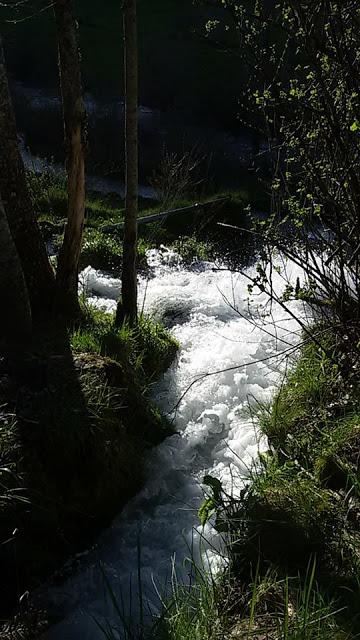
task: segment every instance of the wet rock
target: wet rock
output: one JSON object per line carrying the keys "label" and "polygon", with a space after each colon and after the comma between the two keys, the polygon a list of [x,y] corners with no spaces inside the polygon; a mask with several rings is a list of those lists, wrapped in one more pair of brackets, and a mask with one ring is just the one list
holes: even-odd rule
{"label": "wet rock", "polygon": [[175,325],[185,323],[189,318],[192,308],[190,304],[183,301],[179,301],[177,302],[160,299],[152,310],[152,315],[155,321],[162,323],[165,327],[170,328]]}

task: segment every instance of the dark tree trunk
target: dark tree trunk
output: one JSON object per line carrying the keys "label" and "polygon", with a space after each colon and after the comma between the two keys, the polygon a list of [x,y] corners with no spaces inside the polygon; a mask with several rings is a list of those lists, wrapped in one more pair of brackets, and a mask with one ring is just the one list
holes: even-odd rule
{"label": "dark tree trunk", "polygon": [[78,289],[78,272],[82,241],[85,211],[85,133],[86,115],[82,89],[80,52],[78,47],[76,23],[72,13],[72,0],[55,0],[54,7],[57,29],[59,60],[59,69],[64,121],[66,152],[66,163],[68,186],[68,215],[63,244],[59,256],[57,276],[58,300],[60,308],[66,315],[73,316],[79,312]]}
{"label": "dark tree trunk", "polygon": [[31,314],[30,303],[24,275],[14,241],[12,237],[2,200],[0,195],[0,294],[1,302],[0,325],[0,340],[5,342],[7,347],[13,340],[17,342],[31,333]]}
{"label": "dark tree trunk", "polygon": [[137,38],[137,0],[124,0],[124,16],[123,20],[124,36],[125,95],[125,142],[126,164],[126,185],[124,231],[122,281],[122,297],[117,310],[117,322],[119,325],[125,317],[132,326],[137,322],[137,276],[136,272],[137,252],[137,227],[138,205],[138,61]]}
{"label": "dark tree trunk", "polygon": [[20,259],[28,290],[33,315],[39,315],[52,309],[55,286],[54,274],[48,258],[45,245],[35,218],[33,208],[26,181],[26,175],[18,144],[16,124],[9,89],[1,39],[0,35],[0,190],[10,230]]}

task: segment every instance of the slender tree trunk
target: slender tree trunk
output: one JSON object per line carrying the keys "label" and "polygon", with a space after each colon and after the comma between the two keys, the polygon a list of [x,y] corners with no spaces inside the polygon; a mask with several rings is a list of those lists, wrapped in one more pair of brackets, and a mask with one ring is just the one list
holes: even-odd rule
{"label": "slender tree trunk", "polygon": [[54,7],[57,29],[59,60],[59,69],[64,121],[66,152],[66,164],[68,184],[68,214],[63,245],[59,255],[57,276],[58,302],[62,311],[67,315],[73,316],[79,312],[78,289],[78,272],[82,241],[85,212],[85,133],[86,115],[82,88],[80,55],[77,40],[77,30],[72,8],[72,0],[55,0]]}
{"label": "slender tree trunk", "polygon": [[137,37],[137,0],[124,0],[124,15],[123,19],[124,37],[125,96],[125,143],[126,165],[126,185],[124,231],[122,281],[122,297],[117,310],[117,323],[120,324],[125,317],[133,326],[137,320],[137,276],[136,272],[137,252],[138,185],[138,60]]}
{"label": "slender tree trunk", "polygon": [[0,340],[4,340],[6,344],[13,340],[17,341],[22,338],[30,335],[31,331],[31,314],[30,303],[24,275],[14,241],[12,237],[2,200],[0,195],[0,294],[1,302],[0,325]]}
{"label": "slender tree trunk", "polygon": [[31,200],[27,186],[25,171],[19,148],[15,118],[9,89],[1,39],[0,35],[0,190],[9,226],[21,263],[26,282],[33,314],[38,315],[51,309],[53,304],[55,284],[54,274],[48,258],[45,245],[35,217]]}

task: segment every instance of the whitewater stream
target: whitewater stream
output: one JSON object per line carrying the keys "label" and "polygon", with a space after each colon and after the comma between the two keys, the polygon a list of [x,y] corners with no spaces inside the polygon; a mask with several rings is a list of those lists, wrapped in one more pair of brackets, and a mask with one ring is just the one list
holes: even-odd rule
{"label": "whitewater stream", "polygon": [[[76,569],[63,585],[50,587],[46,596],[47,603],[60,621],[44,636],[49,640],[102,640],[104,636],[95,621],[112,625],[116,631],[114,637],[123,638],[121,621],[108,591],[113,591],[121,609],[135,628],[142,616],[138,602],[142,599],[142,611],[147,619],[161,611],[160,596],[169,595],[174,577],[181,583],[189,580],[190,566],[186,559],[192,556],[196,562],[216,572],[226,562],[221,539],[209,522],[204,529],[199,525],[197,512],[203,498],[202,480],[208,474],[219,478],[228,492],[238,494],[261,450],[266,449],[266,442],[260,438],[248,406],[269,401],[274,393],[284,367],[284,352],[299,342],[299,325],[279,306],[270,306],[265,294],[253,295],[249,305],[248,278],[210,263],[200,262],[186,269],[177,255],[165,249],[149,252],[148,259],[153,271],[151,278],[140,281],[140,302],[146,312],[165,321],[182,346],[178,359],[153,390],[154,401],[167,414],[179,403],[173,416],[176,432],[151,452],[147,465],[147,481],[142,491],[131,500],[109,528],[100,537],[95,548],[79,557]],[[91,303],[112,311],[120,291],[119,281],[87,267],[80,277]],[[279,292],[285,288],[284,269],[298,275],[294,266],[282,266],[282,274],[274,273],[274,286]],[[298,316],[305,313],[300,303],[291,303],[293,313]],[[189,385],[203,374],[217,371],[222,371],[203,378],[189,389]],[[141,577],[141,598],[139,598],[139,573]]]}

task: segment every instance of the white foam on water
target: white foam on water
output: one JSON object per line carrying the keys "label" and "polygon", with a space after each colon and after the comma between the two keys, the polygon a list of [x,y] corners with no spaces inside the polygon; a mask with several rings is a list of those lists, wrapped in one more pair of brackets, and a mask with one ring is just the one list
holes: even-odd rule
{"label": "white foam on water", "polygon": [[[202,481],[206,474],[219,478],[227,492],[238,494],[260,451],[266,448],[249,414],[249,405],[270,400],[280,379],[282,366],[278,358],[271,358],[299,342],[299,324],[279,305],[270,306],[265,293],[255,296],[249,308],[246,276],[223,269],[218,270],[211,263],[199,263],[191,269],[184,268],[178,256],[164,248],[161,252],[151,251],[148,257],[154,271],[152,279],[140,281],[140,301],[147,313],[159,314],[159,310],[166,308],[173,323],[172,331],[181,344],[179,357],[153,391],[154,400],[163,411],[168,412],[182,399],[175,413],[176,434],[167,439],[150,453],[146,471],[147,481],[142,491],[134,498],[101,536],[96,547],[81,560],[79,570],[60,587],[50,589],[48,596],[63,620],[49,631],[46,637],[52,640],[99,640],[104,637],[94,621],[106,618],[117,627],[121,626],[104,581],[104,574],[114,593],[135,623],[139,618],[137,574],[140,548],[142,593],[144,601],[154,614],[162,609],[154,584],[163,593],[169,592],[173,560],[179,582],[188,580],[189,567],[183,560],[193,554],[196,561],[216,569],[224,563],[221,539],[209,523],[202,530],[196,514],[203,498]],[[92,303],[109,311],[114,309],[120,290],[119,281],[88,267],[82,274],[82,280]],[[273,273],[273,287],[282,292],[285,284],[281,275]],[[294,315],[304,315],[304,310],[299,302],[291,302]],[[301,275],[294,265],[286,265],[294,276]],[[191,382],[210,372],[219,372],[205,377],[189,388]]]}

